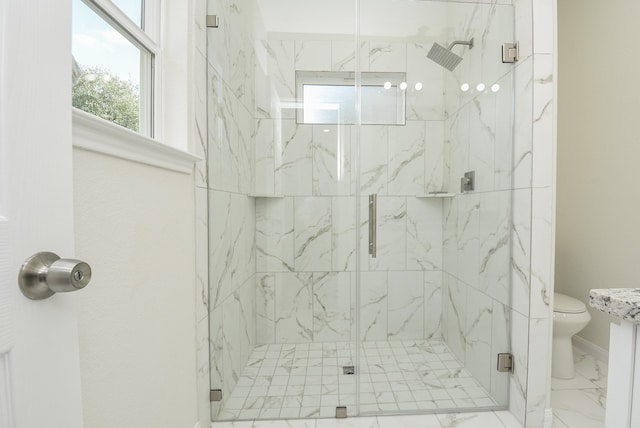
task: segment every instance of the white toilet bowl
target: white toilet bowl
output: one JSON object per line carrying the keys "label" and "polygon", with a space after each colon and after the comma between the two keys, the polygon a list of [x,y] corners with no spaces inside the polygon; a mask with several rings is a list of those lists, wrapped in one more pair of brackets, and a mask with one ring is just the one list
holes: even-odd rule
{"label": "white toilet bowl", "polygon": [[553,333],[552,370],[552,376],[561,379],[572,379],[575,375],[573,358],[572,337],[586,326],[591,319],[584,303],[574,298],[558,293],[554,293]]}

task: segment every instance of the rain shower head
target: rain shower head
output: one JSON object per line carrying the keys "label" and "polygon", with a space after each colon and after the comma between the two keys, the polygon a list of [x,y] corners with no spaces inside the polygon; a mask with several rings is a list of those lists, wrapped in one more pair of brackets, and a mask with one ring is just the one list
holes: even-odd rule
{"label": "rain shower head", "polygon": [[451,51],[452,48],[457,45],[466,45],[473,49],[474,42],[473,38],[469,41],[455,41],[450,44],[448,48],[446,48],[435,42],[427,55],[427,57],[452,72],[458,64],[462,61],[462,58]]}

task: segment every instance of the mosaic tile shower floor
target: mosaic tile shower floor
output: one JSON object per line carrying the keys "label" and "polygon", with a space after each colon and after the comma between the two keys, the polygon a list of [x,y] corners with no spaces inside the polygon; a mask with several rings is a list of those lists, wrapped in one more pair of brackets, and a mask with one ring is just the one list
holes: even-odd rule
{"label": "mosaic tile shower floor", "polygon": [[[347,406],[347,412],[351,417],[354,411],[356,388],[356,376],[343,374],[343,366],[355,365],[355,345],[351,343],[337,343],[279,344],[263,345],[256,347],[230,396],[226,400],[216,420],[246,420],[261,419],[334,417],[336,406]],[[361,380],[360,391],[360,409],[362,413],[377,411],[392,411],[441,410],[459,408],[479,408],[494,407],[498,405],[462,365],[447,346],[442,341],[406,340],[402,341],[365,342],[362,346],[363,365],[359,368]]]}

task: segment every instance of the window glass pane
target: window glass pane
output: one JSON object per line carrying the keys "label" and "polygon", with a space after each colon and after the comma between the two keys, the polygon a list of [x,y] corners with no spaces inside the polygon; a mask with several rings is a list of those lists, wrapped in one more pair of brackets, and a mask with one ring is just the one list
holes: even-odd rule
{"label": "window glass pane", "polygon": [[[296,71],[296,91],[299,97],[298,102],[297,119],[298,123],[321,124],[357,124],[355,73],[351,72],[330,72]],[[361,100],[361,124],[405,125],[405,103],[406,77],[404,73],[384,72],[363,72],[361,76],[360,96]]]}
{"label": "window glass pane", "polygon": [[80,0],[73,0],[73,41],[72,48],[74,64],[73,76],[72,105],[87,112],[146,135],[150,135],[150,91],[152,54],[139,47],[123,36],[119,31]]}
{"label": "window glass pane", "polygon": [[144,4],[144,0],[112,0],[112,2],[126,14],[134,22],[143,29],[144,29],[142,16],[143,17],[142,13]]}

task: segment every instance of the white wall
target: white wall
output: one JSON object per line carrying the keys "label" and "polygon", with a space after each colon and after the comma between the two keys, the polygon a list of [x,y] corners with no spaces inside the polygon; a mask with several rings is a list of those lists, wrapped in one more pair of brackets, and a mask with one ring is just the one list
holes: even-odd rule
{"label": "white wall", "polygon": [[[640,210],[640,192],[636,187],[640,157],[640,128],[638,122],[640,111],[640,58],[631,42],[637,36],[637,18],[640,14],[640,3],[634,0],[618,0],[611,2],[588,1],[579,3],[567,0],[558,0],[559,56],[557,227],[556,255],[556,290],[587,302],[590,288],[638,287],[640,280],[639,260],[640,252],[640,222],[637,215]],[[602,348],[608,348],[610,317],[590,309],[593,320],[579,335]]]}
{"label": "white wall", "polygon": [[174,172],[86,151],[74,149],[74,196],[76,243],[76,257],[91,263],[93,270],[92,283],[78,295],[79,340],[85,426],[93,428],[108,427],[146,427],[163,428],[192,427],[198,419],[196,392],[195,295],[194,175]]}

